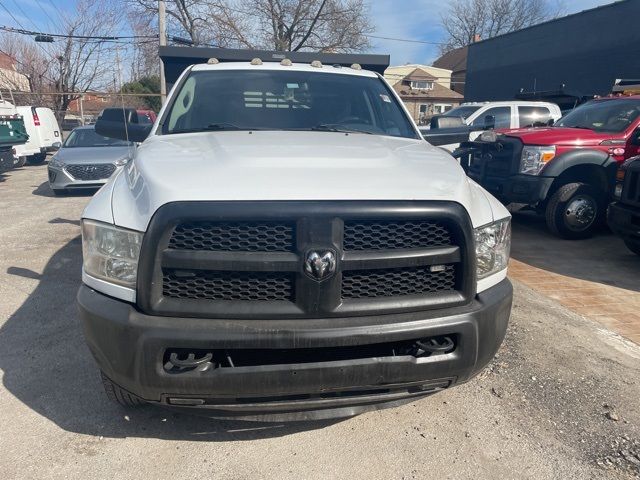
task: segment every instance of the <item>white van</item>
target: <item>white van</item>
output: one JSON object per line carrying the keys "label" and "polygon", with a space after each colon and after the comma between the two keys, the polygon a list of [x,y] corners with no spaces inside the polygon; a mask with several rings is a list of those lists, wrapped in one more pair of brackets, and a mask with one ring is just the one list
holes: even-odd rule
{"label": "white van", "polygon": [[51,109],[43,107],[27,106],[16,106],[18,114],[23,116],[26,129],[29,136],[29,140],[26,144],[16,147],[16,155],[20,157],[27,157],[27,161],[32,164],[40,164],[45,161],[47,152],[54,151],[61,147],[62,139],[61,130],[55,117],[54,113]]}

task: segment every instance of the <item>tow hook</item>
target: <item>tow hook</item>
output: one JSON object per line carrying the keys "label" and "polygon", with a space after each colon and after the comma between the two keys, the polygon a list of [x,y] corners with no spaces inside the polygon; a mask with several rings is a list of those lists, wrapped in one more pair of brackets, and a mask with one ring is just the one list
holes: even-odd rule
{"label": "tow hook", "polygon": [[[432,337],[426,340],[416,341],[416,345],[422,350],[427,353],[434,355],[447,353],[455,348],[455,344],[451,338],[447,336],[442,337]],[[417,356],[421,356],[420,352]]]}
{"label": "tow hook", "polygon": [[177,353],[173,352],[170,356],[169,360],[165,363],[164,367],[166,371],[170,372],[177,369],[178,371],[191,370],[202,372],[206,371],[213,367],[212,358],[212,353],[207,353],[202,357],[196,358],[194,353],[189,353],[186,359],[180,359]]}

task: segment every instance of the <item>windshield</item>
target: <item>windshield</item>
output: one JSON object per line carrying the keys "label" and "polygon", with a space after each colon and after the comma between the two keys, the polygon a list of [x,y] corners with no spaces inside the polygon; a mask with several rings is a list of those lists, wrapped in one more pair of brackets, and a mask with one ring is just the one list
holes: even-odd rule
{"label": "windshield", "polygon": [[104,137],[97,134],[93,128],[88,129],[77,129],[72,131],[65,141],[63,146],[64,148],[85,147],[102,147],[125,146],[129,146],[133,143],[116,139]]}
{"label": "windshield", "polygon": [[207,71],[193,72],[185,82],[177,94],[163,123],[163,134],[219,130],[314,130],[377,134],[413,138],[419,138],[407,117],[395,98],[380,79],[350,75],[292,71]]}
{"label": "windshield", "polygon": [[466,106],[462,105],[454,108],[450,110],[444,114],[445,116],[456,117],[461,117],[466,120],[469,116],[478,110],[481,106]]}
{"label": "windshield", "polygon": [[640,115],[640,100],[634,99],[616,99],[612,100],[602,100],[589,102],[573,110],[554,124],[559,127],[582,128],[593,130],[599,132],[612,132],[619,133],[624,131],[635,122]]}

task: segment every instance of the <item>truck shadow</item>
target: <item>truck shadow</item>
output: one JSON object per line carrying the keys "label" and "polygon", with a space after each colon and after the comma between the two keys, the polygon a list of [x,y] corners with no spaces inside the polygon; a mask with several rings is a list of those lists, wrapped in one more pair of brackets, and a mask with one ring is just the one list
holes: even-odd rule
{"label": "truck shadow", "polygon": [[0,329],[0,368],[3,372],[3,386],[27,406],[67,431],[89,435],[118,438],[131,437],[144,437],[177,440],[226,441],[239,441],[278,437],[325,427],[337,421],[285,423],[269,423],[213,420],[207,417],[150,406],[139,409],[126,410],[108,401],[103,393],[97,368],[85,344],[76,310],[75,297],[80,284],[81,258],[81,241],[79,235],[55,253],[48,262],[42,274],[17,266],[10,267],[6,273],[37,280],[39,285],[27,299]]}
{"label": "truck shadow", "polygon": [[[54,194],[49,185],[48,181],[45,181],[34,189],[32,192],[33,195],[46,197],[57,198]],[[74,189],[67,192],[64,196],[76,197],[80,197],[84,196],[89,197],[94,195],[98,190],[98,188],[90,188],[84,189]]]}
{"label": "truck shadow", "polygon": [[640,284],[637,280],[640,276],[640,258],[629,251],[621,240],[604,227],[591,238],[583,240],[572,241],[560,239],[551,234],[548,230],[543,216],[528,212],[514,212],[513,217],[513,231],[511,256],[521,262],[540,269],[566,276],[617,287],[633,291],[640,291]]}

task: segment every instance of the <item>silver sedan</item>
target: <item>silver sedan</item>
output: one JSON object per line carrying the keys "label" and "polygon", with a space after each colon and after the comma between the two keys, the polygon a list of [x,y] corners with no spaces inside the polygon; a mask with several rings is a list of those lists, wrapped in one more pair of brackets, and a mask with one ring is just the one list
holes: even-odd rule
{"label": "silver sedan", "polygon": [[103,137],[96,133],[93,126],[78,127],[72,131],[56,154],[50,159],[48,167],[49,184],[55,195],[62,195],[72,189],[89,188],[96,188],[102,186],[109,178],[120,170],[132,158],[135,147],[134,143]]}

